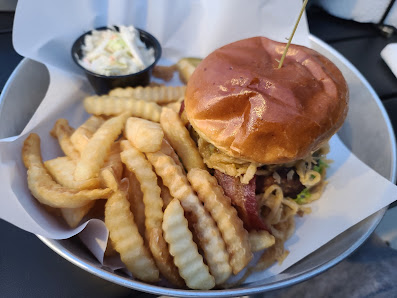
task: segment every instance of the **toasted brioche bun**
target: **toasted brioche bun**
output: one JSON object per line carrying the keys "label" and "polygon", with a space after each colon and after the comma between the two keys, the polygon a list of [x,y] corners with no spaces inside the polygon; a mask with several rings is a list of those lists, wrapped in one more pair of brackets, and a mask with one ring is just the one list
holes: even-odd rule
{"label": "toasted brioche bun", "polygon": [[263,37],[254,37],[229,44],[214,51],[201,62],[189,80],[185,98],[185,110],[190,123],[200,136],[226,154],[240,159],[263,164],[280,164],[303,158],[315,151],[335,133],[343,123],[348,111],[348,89],[347,84],[341,72],[330,60],[313,50],[302,46],[291,45],[281,69],[277,69],[278,65],[276,59],[280,59],[286,44],[273,41]]}

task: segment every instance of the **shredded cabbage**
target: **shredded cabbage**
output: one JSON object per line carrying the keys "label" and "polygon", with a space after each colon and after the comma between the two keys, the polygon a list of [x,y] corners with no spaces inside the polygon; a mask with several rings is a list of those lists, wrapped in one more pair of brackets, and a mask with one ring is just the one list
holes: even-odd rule
{"label": "shredded cabbage", "polygon": [[82,48],[83,56],[79,62],[86,69],[98,74],[109,76],[133,74],[140,71],[151,65],[155,60],[153,48],[146,48],[146,45],[140,40],[139,31],[132,26],[119,26],[119,32],[113,27],[106,30],[95,30],[89,35],[85,36],[84,44]]}

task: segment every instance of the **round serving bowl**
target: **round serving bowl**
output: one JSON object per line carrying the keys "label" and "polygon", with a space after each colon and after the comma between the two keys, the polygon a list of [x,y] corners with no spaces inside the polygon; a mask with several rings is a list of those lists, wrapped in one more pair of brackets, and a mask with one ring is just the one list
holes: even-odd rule
{"label": "round serving bowl", "polygon": [[[229,297],[255,294],[293,285],[313,277],[334,266],[355,251],[372,233],[382,218],[387,208],[383,208],[364,220],[350,228],[311,254],[307,256],[280,274],[228,289],[203,291],[168,288],[163,286],[150,284],[134,280],[121,272],[110,272],[108,268],[102,267],[92,254],[83,246],[77,236],[63,240],[56,240],[38,236],[45,244],[65,259],[85,270],[101,278],[128,288],[159,295],[186,297]],[[354,66],[329,46],[311,35],[310,40],[311,47],[331,59],[343,73],[350,88],[350,109],[345,124],[338,133],[339,137],[351,151],[369,166],[390,181],[395,182],[396,176],[396,146],[393,129],[387,114],[380,100],[372,88]],[[19,134],[29,120],[29,115],[24,113],[34,110],[40,103],[48,87],[49,81],[48,71],[44,65],[28,59],[24,59],[15,70],[9,79],[0,97],[0,137],[7,137]],[[362,115],[371,115],[370,119]],[[94,282],[92,287],[99,287]]]}
{"label": "round serving bowl", "polygon": [[[119,87],[126,87],[147,86],[150,82],[152,70],[159,60],[162,53],[162,49],[158,40],[151,34],[141,29],[136,28],[140,34],[140,38],[147,48],[153,48],[154,50],[155,59],[153,63],[143,70],[135,73],[124,75],[108,76],[95,73],[87,69],[78,62],[83,56],[82,48],[86,36],[91,34],[94,30],[98,31],[110,29],[107,27],[101,27],[87,32],[79,37],[74,43],[71,50],[71,54],[74,62],[84,71],[87,78],[97,94],[100,95],[108,93],[112,89]],[[117,31],[119,27],[115,27]]]}

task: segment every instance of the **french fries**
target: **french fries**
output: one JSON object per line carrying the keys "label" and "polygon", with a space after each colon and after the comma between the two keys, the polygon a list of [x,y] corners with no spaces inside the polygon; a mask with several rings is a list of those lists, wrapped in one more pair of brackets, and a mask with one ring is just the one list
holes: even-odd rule
{"label": "french fries", "polygon": [[165,186],[167,186],[170,192],[173,197],[180,200],[184,210],[191,214],[192,224],[201,248],[203,251],[209,268],[211,273],[214,277],[217,284],[221,284],[228,279],[232,271],[229,262],[229,256],[226,251],[225,244],[214,221],[204,208],[197,197],[194,193],[180,167],[174,162],[172,158],[160,152],[148,153],[146,155],[151,163],[154,167],[156,172],[162,179]]}
{"label": "french fries", "polygon": [[[86,180],[79,181],[73,180],[73,174],[75,170],[76,166],[76,160],[71,159],[67,156],[63,156],[65,157],[60,157],[44,162],[45,167],[56,182],[63,186],[78,190],[101,188],[101,182],[99,178],[94,178]],[[82,219],[90,210],[94,205],[95,202],[90,202],[85,205],[80,207],[74,208],[61,208],[61,214],[66,222],[70,227],[75,228],[79,224]]]}
{"label": "french fries", "polygon": [[265,249],[274,245],[275,243],[275,237],[265,230],[255,231],[255,230],[249,232],[249,241],[252,253],[253,252],[257,252]]}
{"label": "french fries", "polygon": [[85,205],[77,208],[64,208],[60,209],[61,211],[62,216],[68,225],[72,228],[74,228],[78,226],[78,225],[84,217],[91,209],[94,205],[96,201],[91,201]]}
{"label": "french fries", "polygon": [[187,83],[190,77],[202,59],[189,57],[190,58],[183,58],[178,61],[176,65],[179,73],[180,78],[182,82]]}
{"label": "french fries", "polygon": [[68,121],[65,119],[58,119],[55,124],[51,132],[50,133],[53,137],[57,138],[59,142],[59,144],[63,152],[68,156],[73,159],[77,159],[80,157],[80,153],[76,150],[71,141],[71,135],[73,134],[74,130],[73,128],[69,126]]}
{"label": "french fries", "polygon": [[161,194],[160,195],[163,201],[163,211],[173,199],[173,198],[168,188],[163,183],[161,177],[157,177],[158,179],[158,184],[161,190]]}
{"label": "french fries", "polygon": [[123,172],[123,166],[120,155],[121,150],[119,141],[112,143],[110,151],[107,156],[104,163],[103,168],[110,167],[118,180],[121,180]]}
{"label": "french fries", "polygon": [[22,150],[22,158],[26,168],[28,169],[27,176],[28,186],[34,197],[43,204],[53,207],[62,208],[74,208],[81,207],[88,204],[91,201],[103,198],[108,198],[112,192],[109,188],[103,189],[81,190],[64,187],[56,183],[46,170],[42,161],[40,147],[40,139],[37,134],[31,133],[25,141]]}
{"label": "french fries", "polygon": [[[253,252],[265,250],[255,270],[269,266],[275,261],[280,261],[288,255],[281,242],[290,236],[294,228],[292,218],[270,228],[273,235],[266,231],[246,231],[240,218],[214,177],[208,172],[196,145],[178,114],[185,90],[185,86],[178,88],[161,86],[157,87],[114,89],[109,95],[84,98],[84,106],[91,115],[81,126],[74,129],[70,127],[66,119],[58,119],[50,134],[57,138],[60,146],[65,155],[43,162],[41,157],[40,138],[35,134],[30,134],[22,147],[22,158],[27,170],[27,184],[34,197],[54,214],[61,215],[66,223],[74,229],[86,217],[103,218],[110,236],[104,257],[118,255],[135,278],[152,283],[165,279],[176,287],[203,290],[226,286],[229,277],[240,272],[249,265]],[[182,59],[178,66],[179,73],[187,80],[196,62]],[[294,207],[293,202],[287,201],[286,205]],[[245,276],[255,269],[249,267]]]}
{"label": "french fries", "polygon": [[157,78],[161,79],[167,82],[171,80],[173,78],[174,72],[177,70],[176,65],[166,66],[164,66],[156,65],[153,69],[152,75]]}
{"label": "french fries", "polygon": [[91,116],[78,128],[74,131],[70,137],[70,140],[75,149],[81,154],[89,140],[98,128],[103,124],[105,120],[101,117],[95,116]]}
{"label": "french fries", "polygon": [[172,283],[181,287],[184,285],[173,262],[172,256],[168,253],[167,245],[164,240],[161,227],[163,216],[163,201],[160,196],[161,190],[157,183],[157,176],[153,171],[151,165],[146,159],[144,155],[131,145],[129,141],[122,141],[121,144],[122,149],[121,158],[128,170],[134,173],[140,184],[140,187],[143,194],[143,200],[145,207],[145,226],[146,230],[145,234],[151,251],[157,266],[162,274]]}
{"label": "french fries", "polygon": [[[131,212],[127,196],[126,190],[119,189],[114,192],[108,200],[105,207],[105,222],[106,226],[109,230],[110,236],[115,249],[120,255],[122,261],[134,276],[143,281],[150,282],[155,282],[159,280],[159,272],[149,252],[144,245],[143,239],[140,235]],[[104,180],[108,185],[110,187],[114,186],[115,177],[111,178],[109,172],[109,168],[103,171]]]}
{"label": "french fries", "polygon": [[128,111],[116,117],[111,118],[104,123],[94,134],[85,147],[77,164],[74,174],[74,178],[79,181],[96,177],[99,173],[100,168],[102,167],[114,141],[118,138],[124,126],[127,119],[130,115]]}
{"label": "french fries", "polygon": [[170,86],[158,86],[154,87],[139,87],[131,88],[133,87],[121,88],[117,88],[109,92],[109,96],[113,97],[117,97],[128,98],[150,102],[154,102],[158,104],[163,104],[173,102],[184,96],[186,88],[185,86],[180,86],[176,87]]}
{"label": "french fries", "polygon": [[76,181],[73,176],[74,172],[76,168],[76,160],[72,159],[66,155],[62,157],[58,157],[54,159],[50,160],[44,162],[44,166],[56,182],[65,187],[82,190],[87,189],[93,189],[101,187],[101,182],[99,178],[91,178],[86,180]]}
{"label": "french fries", "polygon": [[91,114],[97,115],[101,115],[112,116],[119,115],[126,111],[130,112],[132,116],[141,118],[156,122],[159,122],[162,107],[153,102],[149,102],[142,100],[138,100],[131,98],[118,97],[106,96],[92,96],[84,99],[84,106],[87,112]]}
{"label": "french fries", "polygon": [[252,258],[250,243],[247,231],[244,229],[242,220],[238,216],[235,208],[232,207],[230,199],[224,195],[223,191],[217,182],[216,178],[210,175],[207,171],[195,168],[189,171],[187,176],[193,188],[198,194],[198,196],[203,203],[207,211],[210,212],[216,222],[218,227],[221,232],[227,248],[230,258],[230,263],[233,269],[233,273],[236,274],[240,272],[249,262]]}
{"label": "french fries", "polygon": [[161,147],[164,134],[163,130],[159,124],[151,121],[134,117],[130,117],[127,121],[124,132],[125,136],[139,151],[144,152],[154,152],[159,151]]}
{"label": "french fries", "polygon": [[215,284],[214,277],[210,275],[208,268],[204,263],[202,257],[198,252],[197,246],[192,239],[192,235],[188,227],[188,223],[184,216],[184,210],[177,199],[174,199],[167,207],[165,211],[162,226],[164,232],[164,236],[169,246],[170,253],[174,256],[174,261],[179,270],[180,274],[185,281],[188,287],[192,289],[200,289],[202,290],[214,288]]}
{"label": "french fries", "polygon": [[180,119],[177,113],[172,110],[168,108],[163,108],[160,119],[160,123],[169,142],[175,150],[180,157],[185,168],[189,171],[190,169],[197,168],[206,169],[202,158],[194,142],[191,138],[188,131],[183,124]]}
{"label": "french fries", "polygon": [[183,173],[185,173],[184,168],[180,160],[178,155],[176,153],[173,148],[165,138],[164,138],[162,143],[160,151],[166,155],[170,156],[178,166],[182,169]]}
{"label": "french fries", "polygon": [[144,237],[145,233],[145,207],[143,201],[143,194],[140,188],[140,184],[136,177],[134,173],[125,168],[125,174],[124,176],[128,179],[129,183],[128,194],[128,198],[131,208],[131,212],[133,213],[135,222],[142,237]]}

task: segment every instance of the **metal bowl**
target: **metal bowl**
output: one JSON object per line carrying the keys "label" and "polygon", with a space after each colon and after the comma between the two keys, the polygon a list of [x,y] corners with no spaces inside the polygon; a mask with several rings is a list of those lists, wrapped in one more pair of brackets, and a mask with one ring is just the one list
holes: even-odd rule
{"label": "metal bowl", "polygon": [[[137,290],[160,295],[191,297],[225,297],[256,294],[262,292],[289,286],[308,279],[330,268],[348,256],[364,242],[374,230],[384,215],[386,207],[341,234],[328,243],[282,273],[275,276],[230,289],[205,291],[196,291],[167,288],[153,285],[133,280],[126,276],[121,274],[112,273],[101,267],[94,257],[83,248],[77,237],[65,240],[53,240],[37,236],[49,247],[61,256],[83,269],[97,276],[120,285]],[[380,100],[372,88],[359,72],[344,58],[330,47],[315,37],[310,36],[311,47],[331,59],[343,73],[348,83],[350,90],[350,110],[344,125],[338,134],[342,140],[352,152],[376,171],[390,181],[394,182],[396,177],[396,147],[393,130],[387,114]],[[39,105],[47,89],[49,80],[47,70],[43,65],[28,59],[24,59],[12,74],[4,89],[1,97],[0,114],[0,138],[19,134],[28,120],[26,113]],[[18,123],[11,127],[7,122],[10,117],[18,119]],[[31,80],[31,84],[26,87],[27,77]],[[20,109],[26,104],[30,109]],[[371,115],[370,120],[365,116]]]}

